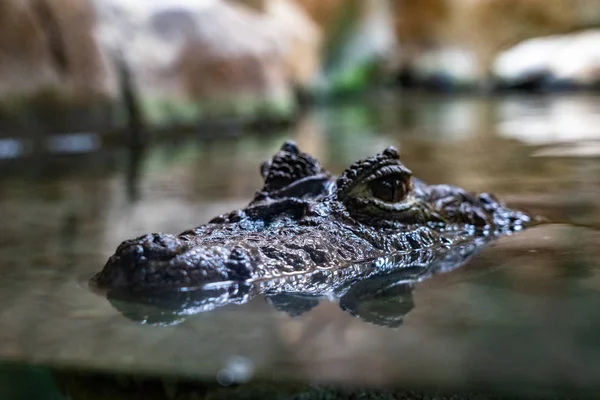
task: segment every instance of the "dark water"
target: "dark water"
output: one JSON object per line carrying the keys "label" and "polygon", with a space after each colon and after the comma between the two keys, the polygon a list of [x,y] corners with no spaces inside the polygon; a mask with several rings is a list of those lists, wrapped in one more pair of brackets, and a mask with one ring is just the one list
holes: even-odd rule
{"label": "dark water", "polygon": [[[175,135],[141,151],[103,145],[101,136],[94,136],[93,152],[77,154],[47,153],[1,161],[0,175],[0,360],[117,372],[151,373],[163,376],[181,376],[208,381],[252,378],[375,385],[417,385],[454,388],[483,385],[520,387],[530,390],[599,390],[600,377],[600,233],[600,131],[600,99],[593,97],[531,97],[498,99],[466,98],[431,99],[423,97],[383,98],[376,101],[322,108],[308,113],[295,128],[275,134],[250,134],[237,138],[205,140]],[[408,308],[402,296],[360,305],[402,314],[402,325],[394,329],[371,324],[342,311],[335,301],[322,300],[315,308],[295,318],[276,310],[263,298],[192,316],[173,326],[144,325],[127,319],[105,299],[87,290],[87,280],[99,269],[122,240],[152,231],[178,233],[228,210],[244,206],[261,185],[258,166],[290,138],[337,173],[358,158],[375,154],[390,144],[399,147],[404,163],[420,178],[430,183],[451,183],[476,191],[492,191],[513,205],[541,214],[555,221],[497,241],[459,269],[422,281],[413,290]]]}

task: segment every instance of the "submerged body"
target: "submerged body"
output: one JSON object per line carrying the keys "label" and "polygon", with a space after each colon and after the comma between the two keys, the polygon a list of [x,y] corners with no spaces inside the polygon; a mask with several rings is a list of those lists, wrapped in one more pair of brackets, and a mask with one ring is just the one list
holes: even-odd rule
{"label": "submerged body", "polygon": [[428,185],[412,177],[412,173],[400,162],[398,151],[390,146],[381,154],[354,163],[337,179],[322,169],[315,159],[299,151],[295,144],[287,142],[276,155],[260,168],[266,184],[247,207],[216,217],[209,223],[177,235],[155,233],[123,242],[94,280],[96,286],[103,289],[133,292],[169,291],[203,287],[212,284],[242,282],[270,290],[321,293],[331,288],[344,286],[348,281],[401,267],[426,267],[434,262],[438,268],[444,268],[444,260],[453,260],[451,264],[455,265],[472,253],[472,249],[499,235],[522,229],[531,219],[524,213],[509,209],[489,194],[476,195],[454,186],[442,185]]}

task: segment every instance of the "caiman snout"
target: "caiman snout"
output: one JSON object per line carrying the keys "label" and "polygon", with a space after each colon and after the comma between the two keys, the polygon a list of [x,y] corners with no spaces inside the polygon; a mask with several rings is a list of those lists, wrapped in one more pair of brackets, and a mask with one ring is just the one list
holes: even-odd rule
{"label": "caiman snout", "polygon": [[219,246],[212,246],[208,247],[196,246],[186,240],[171,234],[154,233],[121,243],[114,254],[108,261],[101,272],[96,275],[94,281],[99,288],[108,289],[146,290],[156,288],[167,289],[199,286],[206,283],[230,280],[243,280],[249,278],[251,261],[247,250],[237,247],[232,249]]}

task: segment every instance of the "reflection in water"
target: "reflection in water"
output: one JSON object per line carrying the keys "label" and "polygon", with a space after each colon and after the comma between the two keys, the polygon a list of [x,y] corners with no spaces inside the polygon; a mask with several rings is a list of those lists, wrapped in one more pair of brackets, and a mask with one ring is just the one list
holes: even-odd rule
{"label": "reflection in water", "polygon": [[126,191],[128,200],[133,203],[139,199],[139,183],[141,179],[142,171],[142,163],[143,163],[146,150],[145,146],[134,142],[130,144],[129,151],[129,155],[126,170]]}
{"label": "reflection in water", "polygon": [[7,138],[3,138],[5,139],[0,139],[0,159],[7,159],[16,158],[21,156],[23,152],[23,146],[21,142],[17,139]]}
{"label": "reflection in water", "polygon": [[146,324],[170,325],[182,322],[189,316],[232,304],[245,304],[261,293],[273,307],[292,316],[298,316],[316,307],[322,298],[339,300],[341,309],[366,322],[391,328],[400,326],[405,315],[413,309],[412,294],[414,284],[437,274],[450,271],[464,264],[486,242],[481,240],[444,250],[424,250],[394,254],[364,263],[342,267],[353,270],[351,274],[341,275],[338,280],[327,285],[322,284],[320,275],[315,275],[308,281],[298,279],[296,284],[285,284],[273,290],[273,282],[210,284],[201,289],[167,292],[156,291],[143,294],[113,290],[106,294],[112,305],[128,318]]}
{"label": "reflection in water", "polygon": [[83,153],[91,153],[99,150],[100,146],[100,138],[98,134],[94,133],[89,133],[75,133],[54,135],[48,139],[48,150],[52,153],[72,154]]}
{"label": "reflection in water", "polygon": [[499,131],[502,135],[516,138],[526,143],[538,145],[553,143],[559,143],[583,141],[600,141],[600,97],[591,95],[587,97],[572,97],[544,98],[528,97],[513,99],[503,104],[499,111],[500,116]]}

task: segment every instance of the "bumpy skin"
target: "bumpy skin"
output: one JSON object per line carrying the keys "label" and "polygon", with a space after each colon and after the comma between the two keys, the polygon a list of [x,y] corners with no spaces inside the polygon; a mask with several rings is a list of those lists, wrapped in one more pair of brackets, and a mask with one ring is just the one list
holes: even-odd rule
{"label": "bumpy skin", "polygon": [[278,153],[261,167],[265,183],[248,207],[216,217],[207,224],[177,235],[154,233],[123,242],[93,281],[97,287],[120,292],[139,293],[213,287],[220,284],[249,284],[265,293],[286,292],[323,293],[329,290],[347,290],[349,282],[400,268],[433,266],[442,270],[461,264],[475,248],[499,235],[522,229],[531,220],[526,214],[508,209],[491,195],[470,193],[457,187],[445,185],[428,185],[412,177],[412,173],[400,162],[398,151],[390,146],[381,154],[353,163],[337,180],[321,168],[315,159],[299,151],[295,144],[287,141]]}

